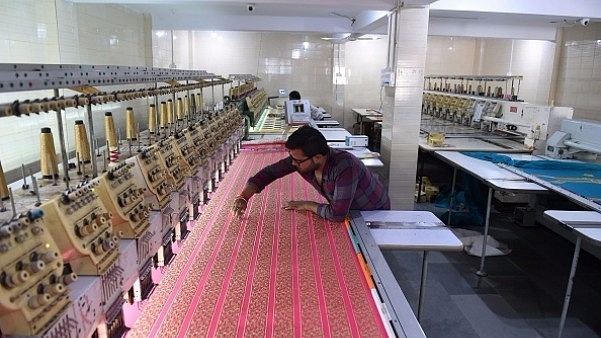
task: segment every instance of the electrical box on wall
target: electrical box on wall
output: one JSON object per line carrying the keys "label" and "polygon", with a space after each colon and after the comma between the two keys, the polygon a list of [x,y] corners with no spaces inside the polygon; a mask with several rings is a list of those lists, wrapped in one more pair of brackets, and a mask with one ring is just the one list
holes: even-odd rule
{"label": "electrical box on wall", "polygon": [[392,69],[388,68],[385,68],[381,70],[381,86],[392,86],[394,83],[394,73]]}

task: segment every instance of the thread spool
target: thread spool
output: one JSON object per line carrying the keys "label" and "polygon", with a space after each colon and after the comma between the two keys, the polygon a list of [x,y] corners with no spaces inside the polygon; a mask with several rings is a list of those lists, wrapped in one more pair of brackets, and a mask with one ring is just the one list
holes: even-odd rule
{"label": "thread spool", "polygon": [[189,114],[190,116],[194,115],[197,111],[196,105],[195,94],[191,94],[190,98],[189,99],[189,106],[190,104]]}
{"label": "thread spool", "polygon": [[156,109],[154,104],[150,104],[149,106],[148,115],[148,127],[150,134],[154,134],[154,133],[156,129],[156,120],[157,118],[156,113]]}
{"label": "thread spool", "polygon": [[197,93],[196,96],[196,106],[197,112],[202,112],[202,97],[200,93]]}
{"label": "thread spool", "polygon": [[105,112],[105,133],[109,155],[109,159],[110,165],[115,164],[119,162],[119,152],[117,136],[115,129],[113,117],[111,112]]}
{"label": "thread spool", "polygon": [[83,120],[75,120],[75,132],[76,152],[78,153],[80,162],[85,163],[90,163],[91,159],[90,147],[85,126]]}
{"label": "thread spool", "polygon": [[27,101],[26,101],[22,103],[18,103],[17,108],[18,113],[28,115],[32,113],[33,111],[32,105]]}
{"label": "thread spool", "polygon": [[105,136],[109,147],[118,147],[118,142],[113,117],[111,112],[106,112],[104,121],[105,123]]}
{"label": "thread spool", "polygon": [[87,97],[80,96],[78,97],[77,98],[77,105],[80,106],[85,106],[89,104],[90,103],[90,99]]}
{"label": "thread spool", "polygon": [[0,114],[3,116],[9,116],[13,115],[13,109],[11,105],[5,105],[0,108]]}
{"label": "thread spool", "polygon": [[46,104],[42,101],[38,100],[35,100],[31,102],[32,111],[33,113],[37,113],[42,112],[47,110],[47,108]]}
{"label": "thread spool", "polygon": [[42,178],[47,179],[52,179],[58,177],[58,165],[56,153],[51,128],[45,127],[41,128],[40,141],[40,164],[41,168]]}
{"label": "thread spool", "polygon": [[134,112],[132,107],[127,107],[126,110],[126,139],[131,140],[135,140],[137,139],[137,135],[136,131],[135,122]]}
{"label": "thread spool", "polygon": [[0,163],[0,199],[3,200],[7,200],[11,197],[10,196],[8,188],[3,169],[2,168],[1,161]]}
{"label": "thread spool", "polygon": [[160,116],[159,127],[162,129],[166,128],[167,126],[168,119],[167,104],[165,101],[162,101],[160,107]]}
{"label": "thread spool", "polygon": [[190,104],[189,97],[186,95],[184,98],[184,104],[183,113],[185,118],[189,117],[190,113]]}
{"label": "thread spool", "polygon": [[54,111],[58,111],[56,110],[60,109],[58,102],[55,98],[49,99],[51,100],[46,101],[47,106],[47,110]]}
{"label": "thread spool", "polygon": [[90,102],[93,104],[103,104],[104,102],[104,97],[101,95],[95,95],[90,98]]}
{"label": "thread spool", "polygon": [[66,108],[76,107],[78,102],[78,101],[76,97],[71,97],[73,98],[62,98],[58,101],[62,101],[61,105],[65,107]]}
{"label": "thread spool", "polygon": [[173,101],[170,99],[168,99],[167,104],[167,124],[173,124],[173,111],[174,113],[173,106]]}
{"label": "thread spool", "polygon": [[183,120],[184,117],[183,112],[183,103],[181,98],[177,98],[176,104],[176,108],[177,120],[179,121]]}

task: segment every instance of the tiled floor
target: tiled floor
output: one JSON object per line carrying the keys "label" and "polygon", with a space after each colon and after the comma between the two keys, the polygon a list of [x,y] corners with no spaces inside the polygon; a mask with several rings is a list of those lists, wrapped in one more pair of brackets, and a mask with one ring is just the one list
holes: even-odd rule
{"label": "tiled floor", "polygon": [[[463,252],[448,253],[432,252],[429,257],[429,266],[426,293],[421,323],[428,338],[477,337],[487,338],[526,337],[557,337],[561,311],[574,249],[574,245],[543,226],[533,227],[523,227],[515,224],[511,213],[493,213],[491,220],[490,235],[509,246],[512,251],[508,256],[487,257],[485,267],[488,277],[479,277],[474,273],[480,264],[480,258],[468,255]],[[562,337],[573,338],[601,337],[601,261],[582,250],[574,283],[574,287],[566,324]],[[421,252],[385,251],[385,256],[412,307],[416,311],[421,267]],[[416,204],[418,209],[428,209],[428,204]],[[469,229],[481,231],[481,226]]]}

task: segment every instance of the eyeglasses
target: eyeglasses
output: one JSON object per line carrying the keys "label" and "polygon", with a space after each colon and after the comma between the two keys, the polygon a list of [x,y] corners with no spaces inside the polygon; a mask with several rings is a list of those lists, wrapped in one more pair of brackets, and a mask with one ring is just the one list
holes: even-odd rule
{"label": "eyeglasses", "polygon": [[296,159],[291,155],[289,155],[289,156],[293,163],[297,164],[295,165],[300,165],[305,162],[312,158],[314,156],[311,156],[301,160],[300,159]]}

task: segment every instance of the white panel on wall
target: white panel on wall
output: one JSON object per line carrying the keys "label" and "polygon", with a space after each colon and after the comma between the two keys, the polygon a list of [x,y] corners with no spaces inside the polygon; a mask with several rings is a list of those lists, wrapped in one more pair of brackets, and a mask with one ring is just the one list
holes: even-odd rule
{"label": "white panel on wall", "polygon": [[555,96],[555,104],[561,106],[569,106],[574,108],[574,118],[601,121],[601,23],[592,23],[585,27],[571,27],[563,29],[563,43],[560,47],[561,49],[557,82],[557,92]]}
{"label": "white panel on wall", "polygon": [[352,108],[360,108],[381,109],[382,104],[381,102],[382,88],[380,84],[381,70],[386,67],[387,59],[387,36],[379,40],[361,40],[345,43],[346,66],[346,73],[347,84],[345,88],[345,93],[344,122],[344,127],[351,130],[353,124],[356,120],[356,115],[352,112]]}
{"label": "white panel on wall", "polygon": [[446,37],[438,37],[432,36],[428,38],[428,43],[426,63],[426,74],[430,75],[435,74],[474,74],[475,70],[474,67],[476,48],[476,38]]}
{"label": "white panel on wall", "polygon": [[78,63],[93,64],[106,64],[119,65],[146,66],[145,50],[146,36],[150,34],[146,28],[144,15],[135,12],[118,5],[77,4],[75,8],[78,23],[77,30],[79,45],[79,49],[84,50]]}

